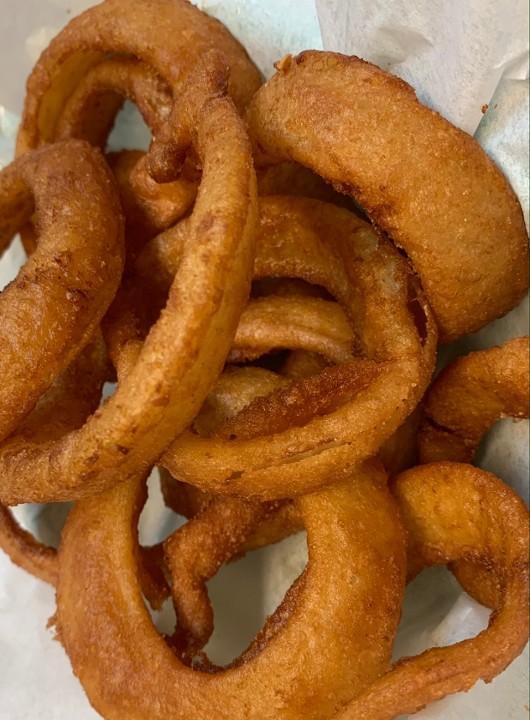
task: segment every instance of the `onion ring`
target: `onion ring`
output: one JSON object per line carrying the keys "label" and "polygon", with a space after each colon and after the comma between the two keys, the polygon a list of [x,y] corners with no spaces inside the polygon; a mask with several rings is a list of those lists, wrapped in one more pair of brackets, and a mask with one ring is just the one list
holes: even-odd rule
{"label": "onion ring", "polygon": [[501,346],[474,352],[455,361],[442,370],[426,394],[422,421],[418,438],[419,459],[422,463],[444,460],[471,462],[481,439],[495,421],[508,416],[518,419],[528,418],[529,406],[529,357],[528,336],[509,340]]}
{"label": "onion ring", "polygon": [[208,597],[206,582],[214,576],[222,565],[240,554],[249,536],[261,523],[278,509],[278,502],[259,503],[237,498],[217,497],[196,513],[193,518],[164,541],[164,552],[169,574],[171,578],[173,602],[177,620],[174,642],[177,648],[182,647],[183,658],[192,661],[194,657],[205,645],[213,632],[214,624],[213,610]]}
{"label": "onion ring", "polygon": [[[86,419],[99,405],[104,382],[108,379],[111,370],[103,340],[99,331],[72,364],[40,399],[35,409],[17,431],[24,440],[39,444],[52,441],[82,426]],[[14,563],[36,577],[55,586],[57,582],[59,572],[57,550],[40,542],[30,533],[21,528],[10,509],[0,504],[0,547]],[[138,559],[140,578],[143,593],[154,609],[159,609],[163,601],[169,594],[169,589],[157,565],[158,548],[139,548]]]}
{"label": "onion ring", "polygon": [[[226,368],[217,381],[194,422],[194,429],[202,435],[206,435],[227,419],[234,416],[254,399],[286,384],[286,380],[280,376],[262,368],[249,366],[240,368]],[[291,501],[285,501],[267,504],[243,502],[240,507],[235,500],[223,506],[223,525],[226,529],[230,521],[234,527],[233,534],[241,537],[242,530],[241,513],[245,516],[249,532],[241,538],[241,545],[232,548],[232,559],[239,557],[251,550],[277,542],[290,535],[303,529],[303,523],[299,511]],[[189,519],[203,512],[216,499],[211,493],[201,491],[192,485],[175,480],[166,469],[160,468],[160,484],[165,503],[176,513]],[[231,508],[235,519],[227,520],[227,508]],[[249,518],[248,513],[252,510],[254,514]]]}
{"label": "onion ring", "polygon": [[151,465],[179,430],[187,426],[198,411],[229,350],[239,316],[249,291],[251,266],[257,225],[257,203],[255,180],[249,144],[242,123],[232,102],[225,94],[228,68],[217,52],[210,51],[191,75],[179,100],[180,122],[179,144],[183,154],[193,142],[201,158],[203,175],[196,204],[189,220],[186,251],[165,310],[143,344],[130,374],[120,382],[114,395],[79,429],[51,443],[30,444],[11,438],[0,447],[0,500],[6,504],[75,499],[101,491]]}
{"label": "onion ring", "polygon": [[[244,109],[260,83],[259,75],[243,48],[220,23],[184,0],[135,0],[133,9],[127,0],[107,0],[75,18],[54,38],[35,66],[28,80],[26,99],[17,142],[17,155],[43,143],[55,141],[57,128],[64,106],[88,71],[110,54],[135,58],[150,67],[169,87],[175,96],[179,93],[187,76],[202,56],[212,49],[222,50],[230,67],[229,91],[238,109]],[[116,103],[100,106],[98,124],[108,127],[119,107]]]}
{"label": "onion ring", "polygon": [[489,682],[522,652],[528,639],[528,541],[529,533],[528,512],[523,502],[512,490],[496,477],[469,465],[447,462],[439,462],[416,467],[396,477],[393,490],[400,505],[408,535],[408,561],[412,573],[428,566],[459,562],[462,558],[473,565],[480,578],[485,567],[489,569],[495,580],[498,592],[488,628],[475,637],[447,647],[430,649],[418,656],[400,660],[391,671],[381,677],[336,716],[336,720],[391,720],[402,713],[414,713],[428,703],[455,692],[468,690],[480,679]]}
{"label": "onion ring", "polygon": [[13,563],[39,579],[56,586],[58,578],[58,566],[57,551],[52,547],[47,546],[37,541],[33,535],[22,528],[17,521],[10,509],[0,504],[0,547],[10,558]]}
{"label": "onion ring", "polygon": [[[149,65],[133,58],[113,57],[90,68],[65,103],[59,116],[53,140],[74,138],[83,139],[104,150],[116,114],[125,98],[135,103],[152,133],[156,134],[169,114],[173,98],[171,90]],[[176,220],[191,207],[195,199],[198,183],[197,174],[188,162],[182,174],[175,182],[163,185],[154,182],[147,171],[144,153],[132,151],[113,155],[109,159],[118,181],[126,218],[126,229],[128,256],[135,256],[137,247]],[[22,230],[22,239],[25,248],[29,255],[35,249],[35,235],[32,225],[28,224]]]}
{"label": "onion ring", "polygon": [[[145,122],[155,137],[169,116],[173,102],[173,95],[171,89],[150,66],[134,58],[117,56],[101,62],[90,69],[65,103],[58,121],[55,135],[56,139],[78,137],[104,148],[114,118],[101,110],[101,106],[105,101],[112,102],[116,97],[127,99],[136,104]],[[162,184],[155,182],[149,172],[149,165],[145,154],[138,151],[128,151],[109,155],[109,161],[118,182],[126,219],[126,230],[128,258],[134,259],[138,248],[157,233],[173,224],[192,206],[195,200],[200,177],[192,157],[186,162],[180,175],[174,182]]]}
{"label": "onion ring", "polygon": [[[433,367],[435,339],[434,324],[404,260],[383,239],[378,239],[362,220],[338,207],[302,198],[261,198],[261,227],[254,276],[295,276],[328,288],[341,303],[352,324],[359,351],[367,357],[327,369],[314,378],[306,378],[255,402],[221,427],[213,438],[201,438],[185,430],[164,454],[160,462],[175,477],[212,492],[272,499],[291,497],[336,480],[346,467],[376,453],[381,445],[395,431],[419,401]],[[178,240],[178,232],[169,231],[157,246],[166,259],[170,251],[170,235]],[[414,304],[422,327],[419,331],[410,310]],[[171,261],[178,267],[177,251]]]}
{"label": "onion ring", "polygon": [[344,363],[353,359],[352,353],[354,336],[345,313],[337,303],[319,298],[288,296],[268,296],[250,300],[241,315],[233,347],[228,357],[228,362],[235,363],[247,362],[258,358],[274,349],[284,348],[309,350],[325,357],[332,363]]}
{"label": "onion ring", "polygon": [[[42,443],[52,441],[63,434],[81,426],[89,415],[96,410],[99,404],[104,382],[108,379],[110,372],[108,358],[103,340],[100,333],[96,332],[95,337],[65,371],[59,376],[51,387],[39,400],[34,410],[17,430],[17,435],[25,442]],[[22,529],[9,509],[0,504],[0,547],[11,559],[17,565],[36,577],[53,585],[57,584],[58,572],[57,550],[40,542],[30,533]]]}
{"label": "onion ring", "polygon": [[[44,143],[68,137],[80,137],[102,147],[125,97],[135,102],[153,132],[157,133],[192,68],[211,49],[221,50],[230,66],[229,91],[238,109],[242,112],[260,83],[259,74],[244,49],[218,21],[203,13],[186,0],[135,0],[134,13],[127,0],[107,0],[75,18],[55,37],[41,56],[28,79],[24,110],[17,138],[17,156]],[[137,190],[147,191],[145,201],[136,203],[135,210],[142,220],[145,203],[149,204],[152,183],[146,177],[145,163],[141,160],[135,172]],[[180,192],[174,188],[160,189],[156,192],[170,202],[177,196],[189,206],[195,196],[184,176],[173,184],[183,188]],[[24,247],[29,254],[34,250],[34,230],[29,222],[21,231]],[[181,203],[173,209],[173,216],[181,216]],[[164,44],[159,42],[161,32],[165,35]],[[141,229],[134,233],[136,239]]]}
{"label": "onion ring", "polygon": [[295,163],[285,162],[262,169],[258,174],[258,191],[260,196],[282,195],[299,196],[316,199],[332,203],[354,212],[355,205],[351,197],[338,192],[320,176],[301,165]]}
{"label": "onion ring", "polygon": [[196,198],[200,177],[198,172],[189,161],[185,163],[180,177],[175,181],[163,184],[155,182],[147,170],[147,161],[145,152],[131,150],[107,155],[107,160],[117,181],[125,217],[125,230],[127,250],[127,266],[133,265],[139,252],[148,240],[175,223],[192,208]]}
{"label": "onion ring", "polygon": [[439,327],[441,343],[477,330],[514,307],[528,289],[528,240],[520,204],[501,172],[472,138],[417,101],[413,89],[403,81],[358,58],[330,52],[306,51],[294,58],[289,55],[276,65],[278,73],[257,92],[248,111],[249,131],[256,150],[257,165],[294,161],[315,171],[338,190],[356,197],[372,221],[405,250],[420,278]]}
{"label": "onion ring", "polygon": [[3,379],[0,388],[0,441],[8,436],[31,410],[39,398],[85,345],[110,305],[119,284],[124,263],[123,219],[113,179],[99,152],[83,141],[70,141],[41,149],[16,160],[0,172],[0,249],[4,248],[35,208],[40,231],[37,250],[20,271],[17,277],[0,295],[0,370]]}
{"label": "onion ring", "polygon": [[[239,368],[227,368],[217,381],[194,422],[193,429],[201,436],[207,436],[230,417],[234,417],[256,397],[263,396],[287,383],[282,377],[262,368],[250,366]],[[266,521],[260,521],[240,548],[238,557],[251,550],[277,542],[304,528],[300,516],[292,502],[284,501],[271,513],[267,513]],[[160,481],[165,503],[176,513],[187,518],[193,517],[206,508],[216,498],[210,493],[204,492],[193,486],[175,479],[164,469],[160,467]],[[382,447],[378,453],[385,467],[393,475],[413,465],[419,413],[417,409]],[[252,338],[252,324],[249,322],[248,333]],[[237,345],[239,331],[235,334]],[[325,330],[332,332],[332,326]]]}
{"label": "onion ring", "polygon": [[85,139],[104,150],[114,119],[113,113],[102,112],[102,105],[106,102],[113,102],[120,106],[124,99],[130,100],[137,106],[144,121],[155,136],[170,112],[173,102],[173,95],[170,87],[155,71],[150,65],[135,58],[116,56],[99,63],[88,70],[63,105],[52,140],[65,139],[73,137]]}
{"label": "onion ring", "polygon": [[[209,717],[232,718],[239,716],[242,702],[248,720],[311,715],[315,720],[327,718],[371,678],[375,678],[388,666],[404,583],[404,546],[401,525],[387,489],[384,474],[370,463],[347,482],[297,499],[308,532],[309,564],[301,580],[275,616],[268,636],[259,640],[244,663],[210,675],[186,667],[160,637],[145,607],[136,575],[134,528],[141,505],[138,494],[143,487],[137,480],[121,484],[105,494],[79,502],[67,520],[60,551],[57,623],[59,636],[94,708],[110,720],[126,717],[135,720],[181,717],[188,719]],[[385,577],[385,593],[381,593],[381,576]],[[366,525],[367,513],[375,520]]]}

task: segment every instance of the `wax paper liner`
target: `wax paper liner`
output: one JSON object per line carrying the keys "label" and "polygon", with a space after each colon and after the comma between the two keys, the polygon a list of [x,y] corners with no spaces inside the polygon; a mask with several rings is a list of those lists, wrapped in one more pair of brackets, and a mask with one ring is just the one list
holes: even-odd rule
{"label": "wax paper liner", "polygon": [[[528,13],[526,0],[499,3],[493,0],[355,0],[296,0],[202,0],[196,4],[225,23],[246,48],[266,78],[273,73],[273,62],[289,52],[296,53],[306,48],[327,49],[359,55],[408,80],[415,88],[419,97],[460,127],[473,134],[504,171],[519,196],[528,226]],[[15,567],[0,552],[0,720],[89,720],[99,717],[86,698],[46,620],[54,613],[54,590]],[[209,585],[216,609],[216,629],[208,647],[212,659],[222,663],[241,651],[267,614],[272,612],[306,561],[305,537],[302,533],[278,545],[249,555],[243,561],[223,568]],[[85,0],[0,0],[0,48],[0,167],[10,161],[23,96],[25,79],[42,49],[69,18],[95,3]],[[448,644],[475,634],[486,625],[488,612],[463,593],[446,569],[434,569],[419,576],[408,589],[395,656],[417,653],[429,646]],[[414,716],[426,720],[525,720],[528,716],[528,650],[489,686],[479,682],[469,693],[447,697]],[[498,422],[481,447],[477,463],[503,478],[526,499],[528,495],[528,423]],[[487,347],[528,331],[528,300],[506,317],[444,350],[444,361],[471,349]],[[45,541],[54,541],[66,511],[63,505],[46,507],[26,506],[17,509],[17,515]],[[175,520],[164,509],[153,479],[150,504],[142,516],[141,535],[147,541],[155,541]],[[145,144],[147,135],[135,112],[127,112],[111,141],[115,148]],[[0,263],[0,287],[15,274],[24,254],[16,242]],[[155,620],[163,627],[172,621],[170,608]]]}

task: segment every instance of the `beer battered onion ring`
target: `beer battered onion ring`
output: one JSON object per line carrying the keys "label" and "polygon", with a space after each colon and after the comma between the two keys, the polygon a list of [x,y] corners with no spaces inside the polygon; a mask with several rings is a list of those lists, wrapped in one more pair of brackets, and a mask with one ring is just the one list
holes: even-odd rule
{"label": "beer battered onion ring", "polygon": [[79,83],[65,101],[58,118],[53,140],[75,137],[85,139],[104,149],[115,117],[101,112],[101,105],[107,100],[115,99],[121,104],[125,98],[135,104],[147,126],[155,136],[170,113],[173,103],[173,94],[171,88],[150,65],[135,58],[115,56],[91,67],[79,81]]}
{"label": "beer battered onion ring", "polygon": [[488,683],[522,652],[528,639],[528,541],[529,533],[528,512],[522,500],[506,485],[496,477],[469,465],[447,462],[439,462],[416,467],[396,477],[393,491],[399,503],[408,535],[408,567],[417,570],[430,566],[457,562],[463,559],[474,566],[480,579],[484,567],[490,568],[498,591],[488,627],[474,638],[462,641],[450,646],[431,648],[418,656],[399,660],[391,671],[381,677],[336,716],[336,720],[391,720],[403,713],[414,713],[429,703],[452,693],[468,690],[480,679]]}
{"label": "beer battered onion ring", "polygon": [[[40,57],[28,80],[24,110],[17,138],[17,156],[44,143],[75,136],[102,147],[125,97],[136,103],[151,130],[157,134],[191,70],[210,49],[221,50],[230,67],[229,91],[239,112],[243,111],[260,83],[259,74],[244,49],[219,22],[202,12],[185,0],[135,0],[134,9],[127,0],[107,0],[75,18],[55,37]],[[171,204],[177,200],[171,211],[173,221],[189,208],[194,200],[196,188],[186,173],[170,187],[155,189],[142,159],[133,175],[135,190],[141,192],[137,202],[133,202],[130,224],[140,221],[140,227],[133,234],[136,246],[142,230],[154,218],[150,208],[153,192]],[[34,249],[34,230],[29,222],[20,232],[27,253]],[[130,192],[125,198],[131,200]]]}
{"label": "beer battered onion ring", "polygon": [[[223,564],[239,556],[247,544],[249,538],[259,526],[278,510],[278,501],[263,503],[230,497],[217,497],[195,514],[193,518],[164,541],[164,552],[171,581],[173,601],[176,614],[176,629],[171,641],[180,652],[183,661],[191,663],[207,642],[214,630],[214,617],[205,582],[214,576]],[[274,619],[269,620],[260,633],[261,638],[270,639],[272,633],[278,629]],[[291,591],[296,594],[304,580],[299,579]],[[278,620],[285,608],[281,608],[276,613]],[[200,668],[201,664],[194,661],[193,668]],[[259,640],[251,645],[262,645]],[[301,529],[304,521],[300,517]]]}
{"label": "beer battered onion ring", "polygon": [[[69,99],[89,71],[102,61],[106,63],[109,54],[135,59],[149,68],[144,72],[158,75],[162,86],[152,84],[151,89],[166,92],[163,83],[171,90],[174,102],[191,70],[209,50],[216,49],[223,53],[230,68],[229,91],[237,108],[242,111],[260,84],[259,75],[244,49],[219,22],[199,10],[186,0],[135,0],[133,5],[127,0],[107,0],[75,18],[54,38],[39,59],[28,79],[25,104],[17,141],[17,155],[44,143],[56,140],[63,110]],[[99,94],[97,106],[92,108],[89,119],[98,129],[89,131],[101,137],[104,128],[108,130],[121,104],[121,96],[117,102],[115,91]]]}
{"label": "beer battered onion ring", "polygon": [[528,289],[528,239],[519,202],[503,175],[474,139],[419,103],[412,88],[402,80],[358,58],[330,52],[306,51],[294,58],[289,55],[277,64],[277,74],[256,93],[247,113],[250,135],[256,150],[256,165],[295,161],[315,171],[337,189],[358,199],[372,221],[408,254],[420,278],[439,327],[442,343],[477,330],[514,307]]}
{"label": "beer battered onion ring", "polygon": [[8,555],[12,562],[37,578],[55,586],[58,579],[58,559],[56,549],[48,546],[36,540],[34,536],[20,526],[10,509],[0,503],[0,548]]}
{"label": "beer battered onion ring", "polygon": [[292,296],[280,296],[267,296],[250,300],[243,311],[236,334],[234,345],[228,357],[228,362],[237,363],[252,361],[272,351],[280,349],[293,349],[308,350],[323,356],[331,363],[338,364],[353,360],[353,349],[354,335],[344,311],[337,303],[319,298]]}
{"label": "beer battered onion ring", "polygon": [[529,406],[529,381],[530,373],[528,336],[506,341],[502,346],[474,352],[458,359],[443,369],[427,392],[424,403],[423,417],[418,438],[418,450],[420,462],[425,463],[440,460],[471,462],[481,439],[494,423],[503,417],[528,418]]}
{"label": "beer battered onion ring", "polygon": [[[109,378],[111,370],[105,345],[99,331],[72,364],[40,399],[35,409],[19,428],[17,432],[29,443],[40,444],[53,441],[82,426],[86,418],[98,408],[104,382]],[[14,563],[39,579],[56,586],[59,572],[57,550],[39,541],[20,526],[10,509],[0,504],[0,548],[5,551]],[[154,560],[162,552],[155,548],[138,548],[139,575],[143,593],[154,609],[158,609],[169,594],[169,589]]]}
{"label": "beer battered onion ring", "polygon": [[0,500],[5,504],[75,499],[102,491],[150,466],[179,431],[192,421],[220,370],[231,345],[241,311],[248,295],[257,224],[256,182],[248,140],[242,123],[232,102],[226,95],[228,68],[219,54],[211,50],[191,75],[178,102],[179,111],[172,121],[180,120],[178,134],[173,137],[172,158],[178,148],[183,155],[192,143],[200,157],[203,172],[197,200],[187,226],[188,233],[185,252],[165,309],[143,344],[129,375],[121,380],[114,395],[77,430],[51,442],[39,444],[14,435],[0,447]]}
{"label": "beer battered onion ring", "polygon": [[[169,116],[173,103],[173,95],[170,88],[150,66],[134,58],[114,57],[101,62],[90,69],[65,103],[56,127],[56,139],[78,137],[104,148],[114,119],[101,114],[101,104],[108,98],[125,98],[136,104],[147,126],[155,137]],[[107,157],[118,182],[126,219],[126,230],[128,259],[134,258],[138,248],[157,233],[172,225],[191,208],[195,199],[200,178],[193,158],[187,159],[178,178],[172,182],[162,184],[156,182],[150,175],[148,157],[140,151],[124,151]],[[106,123],[100,126],[102,116]]]}
{"label": "beer battered onion ring", "polygon": [[[407,263],[387,241],[377,237],[366,223],[342,208],[298,197],[261,198],[261,228],[253,277],[297,277],[325,287],[340,302],[351,323],[355,335],[354,350],[361,355],[350,362],[327,368],[317,376],[302,379],[254,402],[234,418],[224,423],[212,437],[202,438],[189,431],[181,433],[159,461],[175,477],[212,492],[268,499],[292,497],[332,482],[352,464],[375,454],[412,411],[421,397],[433,368],[436,335],[431,315]],[[178,240],[178,230],[164,234],[163,242],[152,241],[168,263],[178,266],[178,242],[171,257],[171,238]],[[149,248],[151,259],[156,253],[153,247]]]}
{"label": "beer battered onion ring", "polygon": [[110,305],[120,282],[124,261],[123,218],[115,184],[100,153],[83,141],[70,141],[41,149],[16,160],[0,172],[0,250],[4,249],[18,229],[35,210],[39,229],[38,249],[19,272],[18,276],[0,293],[0,440],[6,438],[28,414],[40,397],[85,345]]}
{"label": "beer battered onion ring", "polygon": [[[110,375],[110,368],[106,350],[100,331],[95,336],[66,370],[59,376],[51,387],[39,400],[34,410],[16,431],[26,442],[41,443],[53,440],[81,426],[89,415],[99,406],[103,385]],[[0,503],[0,548],[6,552],[13,562],[31,574],[55,586],[58,576],[58,561],[56,549],[38,541],[32,534],[21,528],[11,511]]]}
{"label": "beer battered onion ring", "polygon": [[107,160],[116,179],[125,216],[125,231],[127,250],[127,270],[134,263],[138,254],[146,243],[160,232],[171,226],[187,213],[192,208],[195,201],[201,174],[186,160],[181,175],[175,181],[161,184],[154,181],[148,171],[146,154],[140,151],[131,150],[107,155]]}
{"label": "beer battered onion ring", "polygon": [[[252,346],[245,348],[245,354],[253,357],[255,347],[262,353],[276,347],[290,347],[294,343],[308,352],[308,348],[325,353],[328,358],[338,357],[343,362],[347,345],[352,343],[352,331],[339,305],[325,300],[308,297],[270,297],[259,298],[257,307],[250,301],[243,312],[230,356],[240,356],[239,344],[250,342]],[[260,367],[248,366],[244,367],[227,367],[215,384],[193,424],[193,430],[206,437],[223,422],[235,416],[257,397],[264,396],[288,383],[288,378]],[[256,522],[252,532],[238,549],[238,556],[256,548],[276,542],[302,529],[301,518],[292,502],[284,501],[272,511],[267,511],[265,519]],[[161,487],[166,505],[178,514],[188,518],[193,517],[211,503],[216,496],[173,478],[165,469],[160,468]],[[419,414],[416,410],[382,447],[378,453],[388,471],[394,475],[413,464]],[[320,372],[327,364],[323,358],[324,364],[319,367]],[[289,301],[285,309],[283,299]]]}
{"label": "beer battered onion ring", "polygon": [[[243,663],[211,674],[187,668],[158,633],[142,599],[135,561],[135,529],[142,504],[143,484],[136,479],[119,485],[109,492],[78,503],[68,518],[60,548],[60,573],[57,596],[57,629],[61,640],[92,705],[107,719],[154,720],[170,717],[231,719],[239,717],[243,706],[248,720],[306,717],[325,719],[388,667],[405,581],[405,554],[403,530],[383,472],[373,463],[365,464],[348,477],[348,481],[296,499],[307,529],[309,561],[306,571],[258,639],[258,644]],[[381,577],[385,578],[385,592],[381,592]]]}

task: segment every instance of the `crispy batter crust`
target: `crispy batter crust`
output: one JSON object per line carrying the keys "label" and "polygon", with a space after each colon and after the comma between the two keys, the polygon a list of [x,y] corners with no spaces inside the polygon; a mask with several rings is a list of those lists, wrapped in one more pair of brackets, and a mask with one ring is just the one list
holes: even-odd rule
{"label": "crispy batter crust", "polygon": [[338,715],[335,720],[391,720],[403,713],[414,713],[429,703],[452,693],[468,690],[480,679],[489,682],[523,651],[528,639],[528,577],[529,529],[528,512],[523,502],[511,489],[495,476],[468,465],[448,462],[439,462],[416,467],[398,476],[394,485],[394,492],[399,502],[407,532],[409,566],[418,569],[432,565],[463,561],[470,563],[471,577],[480,584],[484,567],[489,570],[497,589],[494,607],[487,628],[475,637],[447,647],[434,647],[416,657],[400,659],[392,670],[377,680]]}
{"label": "crispy batter crust", "polygon": [[[436,333],[429,309],[406,262],[385,239],[379,238],[363,220],[337,206],[298,197],[261,198],[261,227],[253,277],[297,277],[326,288],[340,302],[354,332],[353,359],[256,400],[225,424],[210,438],[202,438],[185,430],[164,454],[160,462],[175,477],[209,491],[271,499],[291,497],[338,480],[350,465],[374,455],[416,406],[433,369]],[[159,249],[161,261],[171,255],[168,233]],[[178,266],[177,252],[172,261]]]}
{"label": "crispy batter crust", "polygon": [[296,500],[308,532],[309,564],[296,590],[291,593],[247,654],[246,662],[212,674],[195,671],[183,664],[158,633],[145,606],[136,574],[134,529],[141,506],[138,481],[122,484],[107,494],[78,503],[67,522],[61,545],[57,619],[59,636],[93,706],[108,720],[164,720],[168,718],[232,720],[243,715],[248,720],[298,720],[302,717],[324,720],[388,667],[405,579],[404,539],[398,514],[386,486],[385,474],[375,465],[368,464],[349,477],[349,481]]}
{"label": "crispy batter crust", "polygon": [[100,153],[84,141],[72,140],[43,148],[16,160],[0,172],[0,248],[6,247],[14,234],[35,210],[38,227],[38,249],[0,295],[0,439],[6,438],[28,414],[40,397],[83,348],[97,327],[112,301],[120,282],[124,261],[123,216],[115,183]]}
{"label": "crispy batter crust", "polygon": [[258,165],[295,161],[315,171],[342,192],[352,195],[361,203],[371,220],[405,250],[421,279],[439,326],[441,342],[448,342],[477,329],[516,306],[528,288],[528,240],[520,205],[502,173],[474,140],[418,101],[411,86],[362,59],[330,52],[306,51],[295,57],[287,56],[277,67],[279,72],[256,93],[247,115]]}
{"label": "crispy batter crust", "polygon": [[462,462],[471,462],[481,439],[494,422],[504,417],[511,417],[515,419],[528,418],[529,408],[529,338],[526,336],[510,340],[500,346],[472,353],[455,361],[442,370],[426,394],[422,420],[418,439],[419,459],[424,463],[439,460],[450,460]]}
{"label": "crispy batter crust", "polygon": [[[87,73],[110,54],[133,57],[149,66],[167,83],[175,97],[181,90],[186,77],[203,55],[213,48],[223,52],[231,68],[230,93],[237,107],[243,110],[260,84],[259,74],[243,48],[218,21],[202,12],[186,0],[135,0],[134,4],[127,0],[106,0],[73,19],[50,44],[41,56],[28,79],[25,106],[17,140],[17,155],[54,139],[64,106]],[[97,114],[98,127],[109,126],[120,105],[116,103],[116,96],[107,95]]]}
{"label": "crispy batter crust", "polygon": [[[6,504],[76,499],[105,489],[151,465],[177,433],[192,421],[220,370],[232,343],[240,313],[248,296],[258,220],[256,182],[249,142],[241,120],[226,91],[228,71],[224,58],[214,50],[204,56],[185,86],[172,122],[179,124],[172,137],[183,154],[193,143],[202,162],[203,175],[193,212],[189,220],[186,251],[165,309],[143,344],[138,347],[130,372],[107,402],[93,414],[81,428],[48,445],[30,444],[14,435],[0,447],[0,500]],[[157,160],[163,164],[166,157],[166,144],[156,146]]]}

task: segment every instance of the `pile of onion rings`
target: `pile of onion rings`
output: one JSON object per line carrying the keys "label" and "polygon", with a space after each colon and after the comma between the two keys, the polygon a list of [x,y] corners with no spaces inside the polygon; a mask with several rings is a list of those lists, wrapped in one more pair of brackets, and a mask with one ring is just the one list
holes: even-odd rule
{"label": "pile of onion rings", "polygon": [[[72,20],[46,48],[29,77],[15,161],[0,172],[0,251],[20,231],[28,260],[0,298],[0,546],[18,566],[56,588],[57,611],[52,623],[92,706],[108,720],[240,720],[390,720],[499,674],[521,653],[528,639],[528,509],[507,483],[471,465],[482,437],[500,417],[528,418],[528,337],[455,360],[434,379],[438,343],[448,343],[510,311],[528,290],[528,241],[519,202],[501,172],[473,139],[418,102],[411,86],[359,58],[312,50],[277,62],[277,72],[265,85],[245,50],[221,24],[184,0],[106,0]],[[245,651],[226,666],[215,665],[204,649],[215,627],[207,583],[225,563],[305,529],[310,561]],[[406,583],[432,565],[447,565],[468,595],[493,610],[488,627],[475,638],[392,662]],[[73,502],[57,549],[49,547],[18,524],[13,505]],[[178,528],[149,547],[140,543],[137,523],[147,499],[147,477],[156,468],[165,506],[184,519]],[[106,153],[108,137],[124,99],[135,103],[153,135],[149,149]],[[172,631],[161,635],[149,613],[171,602],[176,618]]]}

